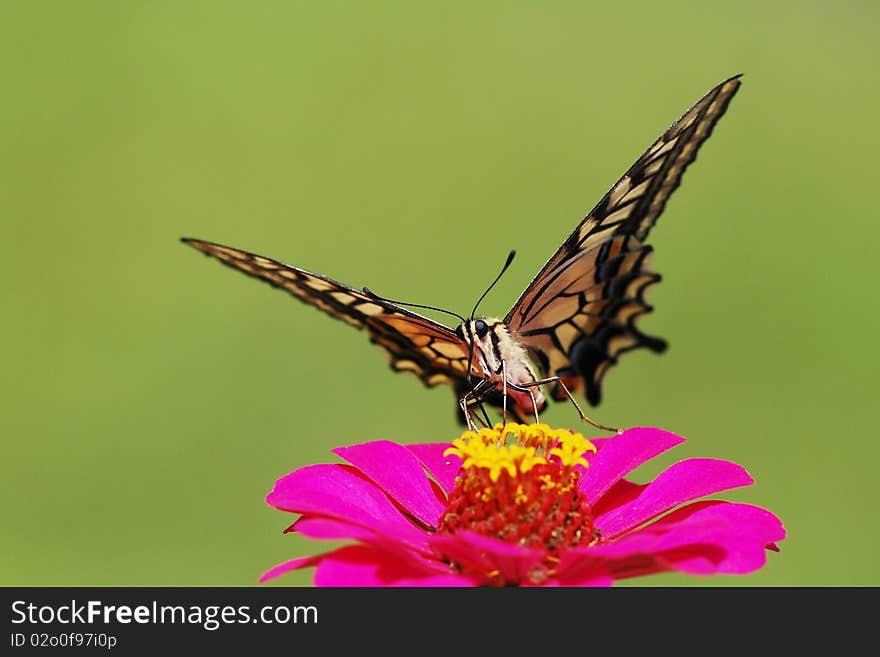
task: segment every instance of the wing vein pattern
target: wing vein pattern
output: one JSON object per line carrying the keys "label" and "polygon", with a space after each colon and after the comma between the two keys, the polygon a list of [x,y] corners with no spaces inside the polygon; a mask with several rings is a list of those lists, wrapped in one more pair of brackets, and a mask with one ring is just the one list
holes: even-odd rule
{"label": "wing vein pattern", "polygon": [[[664,340],[643,334],[635,325],[638,317],[653,310],[644,297],[647,288],[661,280],[650,265],[652,247],[644,242],[663,210],[670,196],[679,185],[684,172],[723,114],[740,85],[739,75],[717,85],[673,123],[649,149],[639,158],[584,219],[538,273],[505,318],[505,322],[527,349],[545,377],[559,376],[571,390],[583,382],[587,400],[593,405],[600,403],[602,379],[621,354],[641,347],[660,353],[667,347]],[[559,386],[552,393],[557,400],[565,397]]]}
{"label": "wing vein pattern", "polygon": [[367,330],[373,343],[381,347],[389,354],[391,369],[413,373],[428,387],[443,383],[455,384],[464,379],[467,361],[467,347],[450,328],[438,322],[323,276],[272,259],[235,248],[185,237],[184,242],[217,259],[224,264],[286,291],[295,297],[356,328]]}

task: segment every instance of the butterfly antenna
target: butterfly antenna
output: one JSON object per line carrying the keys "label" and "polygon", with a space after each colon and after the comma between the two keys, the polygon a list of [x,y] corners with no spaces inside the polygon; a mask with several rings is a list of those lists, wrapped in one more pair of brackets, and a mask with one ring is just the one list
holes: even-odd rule
{"label": "butterfly antenna", "polygon": [[375,293],[365,286],[362,290],[364,294],[374,299],[388,303],[404,306],[432,310],[448,314],[457,318],[462,322],[466,321],[464,317],[454,312],[432,306],[398,301],[389,299],[381,296]]}
{"label": "butterfly antenna", "polygon": [[[477,309],[479,305],[486,296],[500,279],[512,262],[516,254],[516,250],[511,250],[504,265],[499,273],[494,280],[488,287],[477,301],[471,312],[470,319],[473,320]],[[468,361],[466,373],[466,379],[469,384],[471,380],[471,368],[473,357],[473,341],[471,341],[469,346]]]}
{"label": "butterfly antenna", "polygon": [[476,303],[471,314],[471,320],[473,320],[477,309],[479,305],[489,292],[494,287],[511,264],[516,254],[516,250],[511,250],[502,269],[495,279],[489,286]]}

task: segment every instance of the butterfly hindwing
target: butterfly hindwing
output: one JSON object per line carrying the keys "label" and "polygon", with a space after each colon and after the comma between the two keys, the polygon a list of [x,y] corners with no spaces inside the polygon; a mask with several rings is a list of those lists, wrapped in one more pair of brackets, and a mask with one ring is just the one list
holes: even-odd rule
{"label": "butterfly hindwing", "polygon": [[[651,248],[644,241],[701,145],[708,138],[741,83],[736,76],[716,86],[678,119],[632,166],[591,211],[535,277],[505,318],[505,322],[518,336],[545,376],[559,376],[571,390],[583,379],[587,400],[594,405],[600,403],[602,378],[622,353],[641,347],[660,352],[667,346],[663,340],[647,336],[636,328],[636,318],[652,309],[645,299],[645,290],[661,278],[650,269]],[[561,400],[565,394],[557,387],[553,395]]]}
{"label": "butterfly hindwing", "polygon": [[[667,346],[662,340],[644,335],[635,325],[636,318],[651,309],[643,297],[646,288],[661,278],[650,269],[651,247],[640,244],[634,236],[618,235],[594,250],[579,255],[578,259],[559,271],[529,321],[516,327],[517,334],[545,376],[560,376],[570,390],[578,388],[578,376],[584,380],[586,396],[593,406],[601,400],[600,383],[606,371],[622,353],[644,345],[659,353]],[[562,389],[555,389],[554,397],[564,399]]]}
{"label": "butterfly hindwing", "polygon": [[391,367],[395,370],[413,372],[427,387],[447,382],[456,390],[464,380],[467,364],[468,348],[451,329],[435,321],[325,277],[258,255],[234,248],[185,237],[184,242],[219,260],[224,264],[286,291],[301,300],[357,328],[369,331],[371,341],[381,347],[389,354]]}

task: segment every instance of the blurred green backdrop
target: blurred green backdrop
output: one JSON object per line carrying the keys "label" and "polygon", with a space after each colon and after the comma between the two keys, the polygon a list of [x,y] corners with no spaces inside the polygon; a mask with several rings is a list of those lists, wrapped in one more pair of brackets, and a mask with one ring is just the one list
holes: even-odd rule
{"label": "blurred green backdrop", "polygon": [[[878,5],[866,2],[619,3],[545,2],[444,3],[152,2],[6,2],[0,10],[3,265],[3,553],[0,582],[5,585],[251,585],[269,565],[322,547],[280,532],[294,518],[264,505],[274,479],[303,464],[332,460],[332,446],[382,438],[404,441],[448,440],[456,434],[452,393],[388,371],[385,355],[347,326],[199,255],[177,241],[187,235],[239,246],[399,298],[467,311],[513,247],[520,257],[481,309],[502,315],[544,261],[617,178],[681,112],[717,82],[742,71],[744,84],[652,234],[656,267],[665,278],[649,295],[657,310],[641,326],[672,344],[667,355],[631,354],[609,375],[596,419],[617,425],[657,425],[687,436],[688,443],[643,469],[644,477],[683,457],[712,456],[745,464],[758,484],[722,497],[764,505],[782,517],[790,536],[753,577],[705,579],[660,575],[637,584],[879,585],[876,462],[880,454],[873,410],[878,387],[876,154],[878,150]],[[558,403],[544,417],[555,425],[571,425],[573,411]],[[309,584],[310,571],[280,579],[280,584]]]}

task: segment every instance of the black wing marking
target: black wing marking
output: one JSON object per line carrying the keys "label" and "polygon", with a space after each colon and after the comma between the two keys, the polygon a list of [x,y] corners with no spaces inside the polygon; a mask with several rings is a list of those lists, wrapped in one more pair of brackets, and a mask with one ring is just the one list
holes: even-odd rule
{"label": "black wing marking", "polygon": [[[539,272],[506,316],[505,323],[515,333],[536,361],[544,376],[559,375],[571,390],[583,378],[587,400],[595,406],[601,400],[601,380],[622,353],[642,347],[661,353],[666,347],[664,340],[647,336],[636,328],[636,319],[652,309],[644,298],[645,290],[661,278],[649,268],[651,248],[643,243],[703,142],[708,138],[740,85],[739,75],[717,85],[680,117],[630,168],[585,218]],[[553,392],[557,400],[565,397],[560,388]]]}
{"label": "black wing marking", "polygon": [[389,354],[391,367],[395,370],[413,373],[428,387],[447,382],[456,390],[460,389],[466,380],[468,348],[452,329],[433,320],[320,275],[265,257],[234,248],[190,238],[183,238],[183,242],[217,259],[222,263],[284,290],[299,299],[359,329],[365,329],[369,332],[371,341],[381,347]]}

